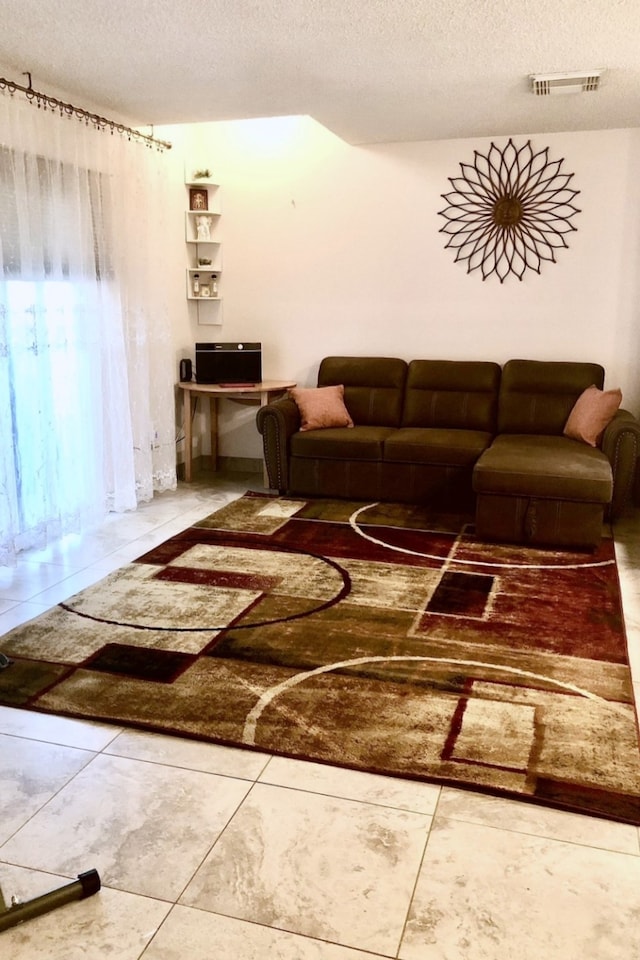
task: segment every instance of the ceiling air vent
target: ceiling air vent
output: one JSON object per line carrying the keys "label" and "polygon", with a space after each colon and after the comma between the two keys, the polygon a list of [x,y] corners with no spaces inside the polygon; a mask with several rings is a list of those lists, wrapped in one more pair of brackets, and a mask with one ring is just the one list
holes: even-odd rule
{"label": "ceiling air vent", "polygon": [[531,75],[532,92],[539,96],[569,94],[597,91],[603,70],[592,70],[575,72],[550,74],[539,74]]}

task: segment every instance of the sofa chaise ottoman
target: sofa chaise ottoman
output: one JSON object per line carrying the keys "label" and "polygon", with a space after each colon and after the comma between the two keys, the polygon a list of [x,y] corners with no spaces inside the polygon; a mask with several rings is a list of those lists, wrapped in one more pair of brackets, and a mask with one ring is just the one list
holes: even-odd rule
{"label": "sofa chaise ottoman", "polygon": [[600,541],[604,515],[613,498],[613,473],[610,461],[600,448],[565,435],[564,430],[577,398],[592,385],[602,389],[605,369],[596,364],[513,360],[506,363],[502,371],[498,409],[497,435],[475,464],[472,483],[476,498],[476,533],[479,538],[507,542],[592,547]]}

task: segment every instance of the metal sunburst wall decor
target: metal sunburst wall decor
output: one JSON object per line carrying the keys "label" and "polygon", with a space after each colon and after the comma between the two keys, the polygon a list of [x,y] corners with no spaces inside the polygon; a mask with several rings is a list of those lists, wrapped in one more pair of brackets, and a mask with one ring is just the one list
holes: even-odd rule
{"label": "metal sunburst wall decor", "polygon": [[480,269],[483,281],[493,274],[497,275],[502,283],[510,273],[522,280],[527,269],[540,273],[542,261],[556,262],[555,250],[568,247],[565,235],[577,229],[570,221],[580,211],[572,202],[580,191],[571,189],[569,185],[574,175],[560,172],[564,159],[549,162],[549,147],[534,153],[530,141],[517,149],[511,138],[502,150],[492,142],[486,156],[475,150],[473,164],[460,163],[462,176],[448,179],[454,190],[442,195],[449,205],[438,213],[448,221],[439,231],[449,236],[445,247],[456,249],[455,262],[467,260],[467,273]]}

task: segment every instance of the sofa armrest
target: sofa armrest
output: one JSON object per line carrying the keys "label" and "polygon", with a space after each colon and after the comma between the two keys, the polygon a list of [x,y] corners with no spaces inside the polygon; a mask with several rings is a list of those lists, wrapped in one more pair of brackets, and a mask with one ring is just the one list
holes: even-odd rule
{"label": "sofa armrest", "polygon": [[611,464],[613,475],[613,494],[608,513],[609,519],[613,520],[620,516],[627,504],[631,501],[638,457],[640,453],[640,421],[627,410],[620,409],[605,430],[601,439],[600,446]]}
{"label": "sofa armrest", "polygon": [[277,489],[279,493],[286,493],[289,485],[289,473],[290,437],[300,429],[300,415],[296,403],[288,397],[283,397],[259,408],[256,416],[257,427],[263,438],[264,459],[269,480],[269,489]]}

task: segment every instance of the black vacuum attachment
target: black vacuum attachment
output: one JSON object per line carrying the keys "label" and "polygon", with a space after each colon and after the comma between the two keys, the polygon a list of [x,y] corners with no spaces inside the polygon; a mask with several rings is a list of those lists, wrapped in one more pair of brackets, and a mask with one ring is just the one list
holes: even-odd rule
{"label": "black vacuum attachment", "polygon": [[12,901],[11,905],[7,906],[0,888],[0,932],[41,915],[75,900],[82,900],[98,892],[101,884],[97,870],[93,869],[79,875],[78,879],[55,890],[23,903]]}

